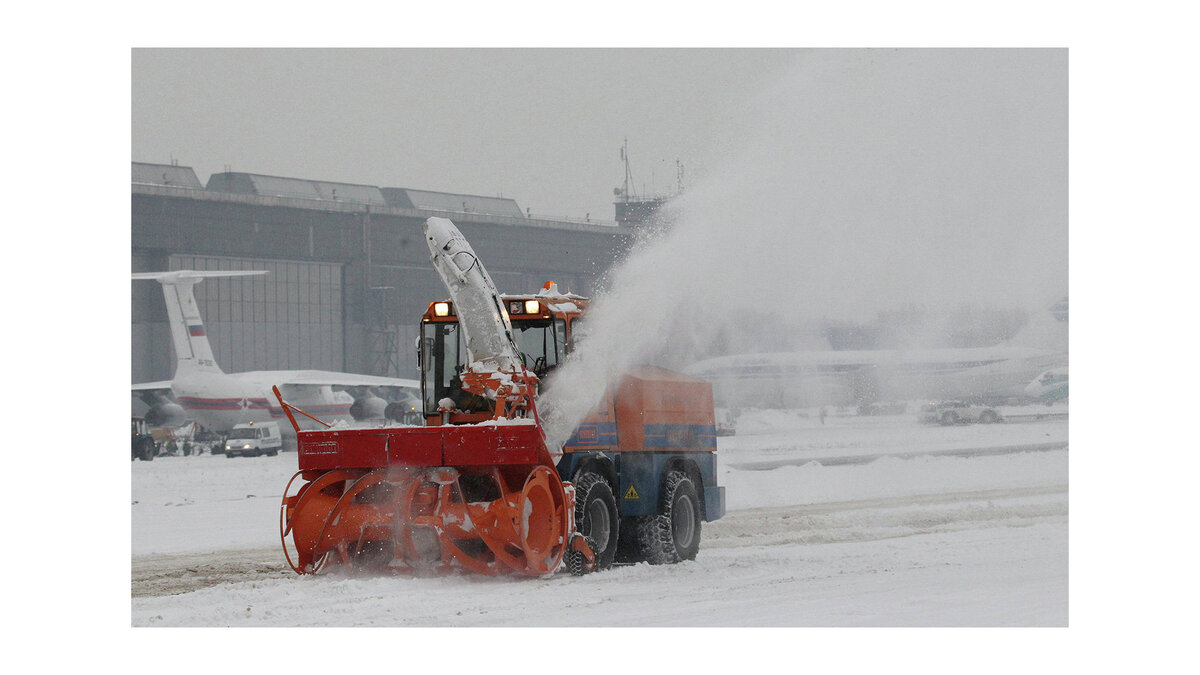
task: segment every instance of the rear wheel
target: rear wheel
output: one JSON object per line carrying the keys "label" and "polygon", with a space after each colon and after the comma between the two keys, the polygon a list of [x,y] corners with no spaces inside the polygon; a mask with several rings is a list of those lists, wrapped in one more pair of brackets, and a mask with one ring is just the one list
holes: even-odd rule
{"label": "rear wheel", "polygon": [[658,514],[643,518],[638,525],[638,540],[642,554],[650,564],[669,564],[687,560],[694,560],[698,552],[701,535],[701,509],[695,484],[683,471],[672,471],[667,476],[663,486]]}
{"label": "rear wheel", "polygon": [[616,500],[610,485],[602,475],[590,472],[585,472],[578,475],[575,484],[576,493],[575,520],[577,531],[584,536],[592,547],[595,557],[595,570],[600,571],[611,566],[616,556],[619,532],[619,519]]}
{"label": "rear wheel", "polygon": [[998,415],[995,411],[988,409],[990,410],[984,410],[980,415],[980,423],[991,424],[999,421]]}
{"label": "rear wheel", "polygon": [[144,461],[149,461],[153,460],[157,450],[155,442],[150,438],[146,438],[139,442],[137,456]]}

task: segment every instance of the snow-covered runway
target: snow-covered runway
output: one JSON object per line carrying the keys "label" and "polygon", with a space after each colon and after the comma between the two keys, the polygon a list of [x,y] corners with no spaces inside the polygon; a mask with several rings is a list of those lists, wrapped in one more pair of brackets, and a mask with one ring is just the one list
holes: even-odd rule
{"label": "snow-covered runway", "polygon": [[[297,577],[287,567],[278,543],[278,500],[295,467],[295,456],[233,460],[209,456],[169,458],[133,463],[132,620],[133,626],[358,625],[413,626],[1062,626],[1067,624],[1067,449],[969,457],[925,455],[918,452],[1067,442],[1067,419],[966,427],[922,427],[911,417],[828,417],[824,423],[802,413],[757,412],[743,414],[739,435],[720,439],[720,482],[727,487],[729,514],[704,526],[701,551],[696,561],[672,566],[629,565],[578,578],[562,574],[546,579],[348,577],[337,574]],[[804,459],[810,456],[852,456],[868,452],[886,456],[862,463],[825,466]],[[772,470],[737,469],[737,463],[784,461]]]}

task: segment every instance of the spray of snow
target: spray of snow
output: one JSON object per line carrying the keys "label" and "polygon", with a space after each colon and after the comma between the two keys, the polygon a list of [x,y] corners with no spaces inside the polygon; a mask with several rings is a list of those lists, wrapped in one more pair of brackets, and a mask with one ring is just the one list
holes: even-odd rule
{"label": "spray of snow", "polygon": [[764,337],[747,318],[766,313],[779,325],[801,326],[829,320],[861,321],[893,308],[913,306],[943,310],[967,304],[1040,308],[1066,293],[1066,55],[1059,51],[919,50],[885,51],[833,50],[801,53],[794,68],[772,89],[746,105],[747,121],[730,133],[722,169],[710,172],[669,205],[663,227],[648,229],[625,261],[614,269],[589,313],[586,339],[558,373],[542,404],[549,444],[561,444],[602,395],[613,376],[640,362],[682,366],[717,343],[729,353],[757,352]]}

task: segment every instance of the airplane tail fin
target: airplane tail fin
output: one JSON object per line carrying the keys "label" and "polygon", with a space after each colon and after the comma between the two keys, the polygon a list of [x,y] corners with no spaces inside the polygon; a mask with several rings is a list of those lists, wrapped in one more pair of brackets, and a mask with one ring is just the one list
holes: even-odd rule
{"label": "airplane tail fin", "polygon": [[267,271],[203,271],[181,270],[172,272],[134,273],[132,279],[151,279],[159,282],[163,289],[174,347],[177,356],[176,377],[182,371],[204,371],[222,373],[215,361],[193,291],[193,286],[206,278],[252,276],[267,274]]}

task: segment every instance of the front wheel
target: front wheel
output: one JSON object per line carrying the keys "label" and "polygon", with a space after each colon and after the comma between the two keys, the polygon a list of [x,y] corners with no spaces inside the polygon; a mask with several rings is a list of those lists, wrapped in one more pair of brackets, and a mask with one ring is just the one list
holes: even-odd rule
{"label": "front wheel", "polygon": [[999,420],[998,414],[994,411],[989,409],[982,412],[980,416],[980,423],[989,424],[997,423]]}
{"label": "front wheel", "polygon": [[946,411],[941,415],[940,422],[942,426],[949,426],[956,425],[959,420],[957,413],[950,411]]}
{"label": "front wheel", "polygon": [[610,485],[602,475],[590,472],[585,472],[578,475],[575,484],[576,493],[575,520],[577,531],[584,536],[592,547],[595,557],[595,571],[610,568],[616,556],[619,532],[619,518],[616,500]]}
{"label": "front wheel", "polygon": [[658,514],[643,518],[638,525],[638,538],[641,552],[650,564],[671,564],[686,560],[694,560],[698,552],[701,535],[701,509],[695,483],[682,471],[673,471],[668,474],[663,486]]}

